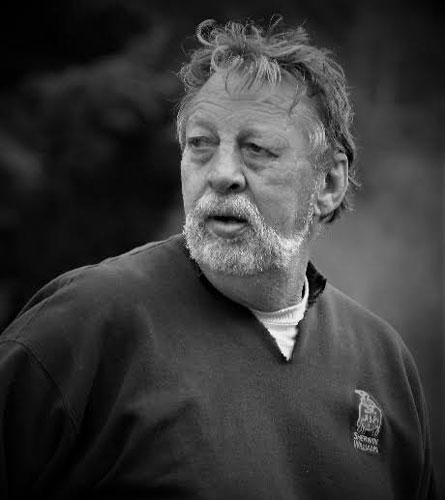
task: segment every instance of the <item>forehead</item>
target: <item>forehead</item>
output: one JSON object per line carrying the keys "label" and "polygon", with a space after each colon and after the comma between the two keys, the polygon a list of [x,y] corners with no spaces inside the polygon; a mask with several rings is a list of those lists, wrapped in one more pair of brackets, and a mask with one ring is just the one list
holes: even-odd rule
{"label": "forehead", "polygon": [[236,75],[231,75],[227,80],[226,73],[218,72],[213,75],[200,90],[189,105],[187,115],[187,122],[191,124],[204,121],[217,121],[222,127],[225,123],[230,127],[246,125],[250,127],[254,126],[259,129],[272,126],[280,128],[298,124],[299,120],[304,114],[304,108],[310,105],[308,98],[300,95],[296,81],[289,78],[274,86],[267,83],[251,88],[241,88],[241,79]]}

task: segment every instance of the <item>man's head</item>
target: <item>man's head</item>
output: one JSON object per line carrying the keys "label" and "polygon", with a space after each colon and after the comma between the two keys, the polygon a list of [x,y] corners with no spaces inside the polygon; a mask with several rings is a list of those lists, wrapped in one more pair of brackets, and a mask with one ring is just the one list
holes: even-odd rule
{"label": "man's head", "polygon": [[181,74],[186,90],[178,116],[178,133],[183,152],[182,177],[186,220],[185,233],[192,256],[201,264],[210,266],[213,270],[239,275],[253,274],[272,268],[285,268],[309,238],[318,222],[334,220],[347,206],[348,175],[353,181],[351,168],[354,157],[354,145],[350,132],[351,112],[342,71],[325,52],[309,45],[302,29],[278,32],[276,27],[265,33],[255,25],[231,23],[220,28],[207,21],[198,27],[198,38],[203,46],[192,54],[190,62],[182,68]]}

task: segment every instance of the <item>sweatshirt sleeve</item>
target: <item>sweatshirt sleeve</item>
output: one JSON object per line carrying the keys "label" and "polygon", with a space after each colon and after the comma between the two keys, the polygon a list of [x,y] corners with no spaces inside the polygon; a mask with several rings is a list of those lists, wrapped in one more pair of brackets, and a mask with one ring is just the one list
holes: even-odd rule
{"label": "sweatshirt sleeve", "polygon": [[[104,451],[98,460],[95,447],[89,454],[84,453],[100,432],[111,411],[127,366],[121,350],[120,338],[125,339],[123,326],[111,316],[120,308],[115,303],[117,278],[94,267],[91,272],[78,271],[61,276],[41,289],[28,303],[18,316],[0,336],[0,498],[76,498],[106,472],[110,460]],[[90,415],[91,404],[96,410]]]}
{"label": "sweatshirt sleeve", "polygon": [[408,361],[406,366],[412,392],[416,405],[420,429],[422,448],[420,451],[422,454],[422,461],[423,466],[421,472],[418,490],[415,496],[416,500],[439,500],[439,495],[435,478],[435,472],[433,464],[432,448],[430,434],[428,412],[426,401],[423,390],[419,373],[417,367],[411,354],[407,352]]}
{"label": "sweatshirt sleeve", "polygon": [[417,497],[418,500],[439,500],[439,495],[435,478],[435,474],[432,457],[432,451],[429,427],[427,417],[426,403],[422,395],[423,416],[424,420],[423,430],[424,448],[423,452],[424,454],[424,463],[419,490]]}
{"label": "sweatshirt sleeve", "polygon": [[36,355],[27,347],[17,340],[4,339],[0,338],[0,497],[3,499],[27,497],[42,491],[49,477],[56,478],[75,434],[75,426],[58,387]]}

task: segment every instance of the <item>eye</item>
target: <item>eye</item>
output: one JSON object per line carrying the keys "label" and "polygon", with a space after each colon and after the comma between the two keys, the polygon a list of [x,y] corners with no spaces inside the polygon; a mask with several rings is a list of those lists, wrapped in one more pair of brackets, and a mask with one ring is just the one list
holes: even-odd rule
{"label": "eye", "polygon": [[195,137],[191,137],[187,138],[186,143],[189,148],[197,150],[207,148],[213,145],[213,143],[211,139],[205,136],[197,136]]}
{"label": "eye", "polygon": [[276,158],[277,156],[276,154],[264,147],[252,142],[249,142],[244,144],[244,148],[253,156],[261,158]]}

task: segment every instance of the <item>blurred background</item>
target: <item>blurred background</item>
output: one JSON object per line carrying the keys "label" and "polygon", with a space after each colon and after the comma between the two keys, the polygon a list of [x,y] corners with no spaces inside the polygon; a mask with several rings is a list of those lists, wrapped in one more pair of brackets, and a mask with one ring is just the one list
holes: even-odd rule
{"label": "blurred background", "polygon": [[184,58],[184,52],[194,46],[191,36],[198,22],[209,17],[220,21],[250,18],[268,23],[273,14],[282,14],[287,24],[305,24],[316,44],[332,49],[347,73],[356,114],[355,133],[358,140],[360,177],[363,187],[356,199],[354,212],[335,223],[319,242],[314,262],[333,284],[393,324],[409,347],[419,367],[429,407],[435,460],[438,477],[445,471],[443,333],[443,195],[445,83],[443,77],[443,47],[439,12],[426,2],[390,0],[295,0],[253,1],[226,0],[213,7],[208,1],[138,0],[78,0],[26,2],[18,0],[4,7],[0,21],[1,53],[0,112],[0,331],[10,322],[27,299],[48,280],[71,268],[93,262],[181,230],[182,212],[179,179],[180,153],[175,141],[174,108],[181,91],[175,74]]}

